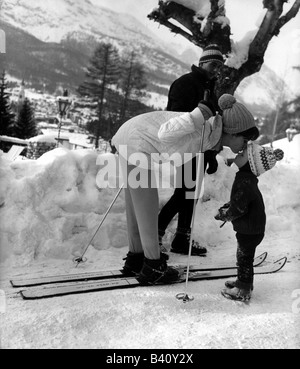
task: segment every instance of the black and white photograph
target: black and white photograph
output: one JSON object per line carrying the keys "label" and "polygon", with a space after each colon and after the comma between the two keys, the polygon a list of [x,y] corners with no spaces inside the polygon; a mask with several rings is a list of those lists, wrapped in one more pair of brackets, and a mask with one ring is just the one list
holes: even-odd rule
{"label": "black and white photograph", "polygon": [[101,350],[98,363],[106,367],[199,366],[204,349],[300,349],[300,45],[300,0],[0,0],[0,349],[94,349]]}

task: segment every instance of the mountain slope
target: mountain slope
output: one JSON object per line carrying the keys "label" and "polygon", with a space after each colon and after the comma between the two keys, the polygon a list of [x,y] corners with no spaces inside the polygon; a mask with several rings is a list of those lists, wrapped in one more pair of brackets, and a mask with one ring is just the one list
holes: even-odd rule
{"label": "mountain slope", "polygon": [[[44,41],[49,42],[60,42],[68,32],[76,30],[92,34],[99,33],[99,25],[101,25],[101,29],[105,29],[105,34],[112,37],[121,38],[127,32],[132,32],[134,36],[138,36],[133,31],[136,26],[137,21],[132,17],[126,16],[126,19],[120,14],[112,12],[106,8],[96,7],[88,0],[45,0],[42,2],[39,0],[7,0],[3,3],[2,12],[2,19],[29,32]],[[141,23],[139,27],[140,32],[143,27]],[[144,29],[143,33],[147,34]]]}
{"label": "mountain slope", "polygon": [[72,35],[77,35],[80,39],[80,35],[90,36],[96,39],[108,37],[117,41],[130,41],[131,45],[142,44],[149,47],[164,50],[170,50],[167,44],[162,45],[162,41],[153,34],[141,23],[135,18],[127,14],[122,14],[114,12],[108,9],[93,5],[89,0],[45,0],[41,2],[40,0],[5,0],[2,6],[1,15],[1,19],[35,36],[39,39],[45,42],[54,42],[59,43],[63,40],[68,38]]}
{"label": "mountain slope", "polygon": [[262,116],[275,109],[279,106],[283,97],[287,98],[291,98],[292,94],[285,82],[276,75],[277,74],[265,65],[263,65],[260,72],[246,78],[241,82],[236,92],[240,98],[247,106],[251,106],[252,109],[257,115]]}
{"label": "mountain slope", "polygon": [[[125,50],[134,50],[143,64],[153,88],[153,83],[169,85],[177,76],[187,72],[188,66],[171,55],[174,54],[167,45],[162,45],[161,40],[152,35],[147,28],[132,16],[116,13],[104,8],[97,7],[87,0],[47,0],[42,2],[37,0],[26,1],[22,0],[6,0],[2,5],[1,16],[2,22],[6,22],[5,31],[7,32],[8,42],[12,46],[7,51],[7,64],[15,63],[12,59],[19,51],[12,52],[18,44],[18,40],[15,40],[15,31],[12,27],[8,29],[8,25],[16,27],[36,37],[37,40],[50,43],[49,47],[53,48],[55,43],[56,52],[74,53],[79,55],[79,59],[75,58],[80,66],[73,65],[74,72],[77,70],[79,76],[82,76],[82,72],[98,41],[108,41],[114,44],[121,52]],[[30,78],[32,68],[25,69],[21,65],[12,72],[22,71],[23,78]],[[52,69],[63,71],[62,75],[67,76],[61,61],[57,66],[52,54],[53,65]],[[39,55],[41,61],[48,61],[48,56]],[[73,85],[78,82],[78,77],[74,79],[68,78]],[[36,57],[29,50],[31,55],[26,54],[30,59]],[[34,47],[41,47],[41,43],[36,42]],[[38,67],[36,73],[39,73],[42,67]],[[59,81],[59,73],[54,79]],[[67,83],[64,77],[61,82]],[[28,49],[27,43],[22,44]],[[31,40],[25,39],[31,45]],[[69,60],[66,56],[62,59]],[[41,54],[35,50],[35,54]],[[61,59],[58,55],[56,59]]]}
{"label": "mountain slope", "polygon": [[88,61],[88,57],[75,49],[69,48],[63,45],[54,43],[46,43],[27,33],[15,27],[1,21],[1,27],[5,32],[7,40],[7,53],[2,55],[0,69],[4,69],[11,75],[20,79],[25,79],[27,85],[31,85],[39,89],[45,83],[48,90],[54,91],[56,86],[60,84],[67,86],[76,86],[81,82],[84,76],[84,67]]}

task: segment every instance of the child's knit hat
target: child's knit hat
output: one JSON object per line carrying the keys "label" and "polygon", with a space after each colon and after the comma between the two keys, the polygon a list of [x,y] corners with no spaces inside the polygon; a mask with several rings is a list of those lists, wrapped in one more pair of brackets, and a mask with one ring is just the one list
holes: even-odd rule
{"label": "child's knit hat", "polygon": [[251,170],[255,176],[259,176],[265,172],[271,169],[275,166],[276,162],[282,160],[284,156],[284,152],[280,149],[276,149],[274,150],[270,147],[263,147],[259,145],[249,141],[247,149],[248,153],[248,159],[250,166]]}
{"label": "child's knit hat", "polygon": [[200,58],[199,63],[214,62],[219,62],[223,64],[224,63],[224,59],[221,51],[217,44],[211,44],[204,48],[203,52]]}
{"label": "child's knit hat", "polygon": [[230,134],[237,134],[245,131],[256,126],[255,121],[253,116],[247,108],[236,100],[235,97],[229,94],[225,94],[220,97],[218,103],[220,108],[222,109],[223,113],[222,117],[223,121],[223,132]]}

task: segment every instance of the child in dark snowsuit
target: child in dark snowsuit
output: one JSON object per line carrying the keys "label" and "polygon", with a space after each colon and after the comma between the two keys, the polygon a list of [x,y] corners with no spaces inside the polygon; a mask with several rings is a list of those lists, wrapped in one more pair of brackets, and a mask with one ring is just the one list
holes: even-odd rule
{"label": "child in dark snowsuit", "polygon": [[257,246],[261,243],[264,237],[266,221],[265,207],[262,195],[258,187],[258,181],[257,177],[274,166],[276,162],[282,159],[284,154],[282,150],[262,147],[252,142],[250,142],[244,152],[237,156],[234,162],[239,168],[234,181],[231,192],[230,202],[222,206],[215,218],[217,220],[232,222],[236,235],[238,247],[237,248],[237,260],[238,272],[236,281],[229,281],[225,284],[227,288],[222,291],[222,295],[229,299],[241,301],[246,301],[250,300],[253,287],[253,277],[254,275],[253,262]]}

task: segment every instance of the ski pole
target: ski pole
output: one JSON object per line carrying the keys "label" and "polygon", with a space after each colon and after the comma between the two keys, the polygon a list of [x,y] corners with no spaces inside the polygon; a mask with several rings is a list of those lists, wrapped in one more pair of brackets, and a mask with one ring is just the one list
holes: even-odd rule
{"label": "ski pole", "polygon": [[98,227],[90,241],[85,248],[83,253],[80,257],[76,257],[72,260],[76,263],[76,269],[80,263],[82,263],[86,262],[87,259],[84,259],[84,255],[85,255],[88,249],[92,243],[98,232],[108,215],[110,211],[120,194],[124,186],[123,184],[118,191],[115,197],[107,210],[100,223]]}
{"label": "ski pole", "polygon": [[204,163],[203,148],[205,132],[205,122],[204,120],[201,139],[200,152],[200,157],[198,163],[197,169],[196,188],[195,193],[193,210],[191,226],[191,233],[189,243],[189,250],[187,266],[186,277],[185,292],[175,296],[179,300],[183,300],[184,303],[189,302],[194,300],[194,297],[188,295],[188,288],[189,274],[191,262],[192,247],[194,228],[196,211],[197,201],[201,192],[202,183],[204,179]]}

